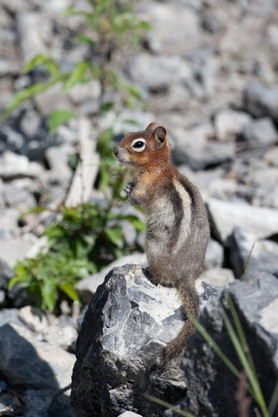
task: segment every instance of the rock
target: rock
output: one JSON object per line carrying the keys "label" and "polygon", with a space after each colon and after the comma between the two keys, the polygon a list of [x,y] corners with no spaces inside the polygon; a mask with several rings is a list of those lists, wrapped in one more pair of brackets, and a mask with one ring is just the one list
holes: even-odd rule
{"label": "rock", "polygon": [[[232,298],[239,316],[251,353],[266,403],[268,404],[273,393],[277,377],[278,340],[277,335],[277,320],[272,320],[277,316],[278,279],[270,275],[262,277],[258,274],[256,280],[251,284],[237,280],[226,289]],[[235,398],[238,382],[226,365],[220,360],[212,348],[198,332],[190,340],[183,361],[183,367],[187,389],[186,397],[181,401],[175,404],[182,410],[190,410],[194,415],[210,417],[217,416],[233,417],[237,415],[237,409],[238,405]],[[211,301],[203,311],[201,317],[201,322],[212,338],[235,366],[240,370],[242,366],[239,362],[230,338],[227,333],[221,314],[220,301],[228,308],[223,295],[219,300]],[[167,412],[167,417],[175,415],[172,411]],[[223,389],[223,381],[225,381],[225,389]]]}
{"label": "rock", "polygon": [[118,115],[113,126],[113,131],[116,136],[125,134],[126,132],[130,132],[140,130],[145,130],[149,123],[150,123],[156,119],[153,113],[147,112],[138,111],[138,110],[125,109]]}
{"label": "rock", "polygon": [[234,274],[232,270],[227,268],[215,267],[205,271],[201,276],[200,280],[205,282],[211,286],[217,289],[221,289],[228,286],[231,283],[235,280]]}
{"label": "rock", "polygon": [[26,403],[24,413],[24,417],[37,417],[38,415],[41,417],[57,416],[62,417],[75,417],[75,414],[66,395],[56,397],[57,392],[52,389],[41,389],[39,390],[27,390],[24,396]]}
{"label": "rock", "polygon": [[278,190],[278,168],[274,167],[265,167],[262,169],[252,170],[246,179],[251,183],[254,189],[252,201],[253,205],[258,205],[275,208],[278,208],[278,196],[276,191]]}
{"label": "rock", "polygon": [[10,238],[12,234],[13,233],[17,230],[18,226],[19,211],[17,209],[11,208],[6,208],[8,209],[4,209],[0,210],[0,240]]}
{"label": "rock", "polygon": [[142,417],[142,416],[136,413],[131,412],[129,411],[125,411],[125,412],[119,415],[118,417]]}
{"label": "rock", "polygon": [[92,297],[95,293],[99,285],[103,284],[106,276],[110,271],[111,269],[127,264],[137,264],[146,267],[147,265],[147,259],[145,254],[139,253],[134,253],[134,254],[123,257],[111,263],[106,267],[98,273],[94,274],[89,278],[81,280],[76,284],[75,288],[78,293],[83,305],[85,305],[89,303]]}
{"label": "rock", "polygon": [[173,79],[177,82],[183,82],[191,77],[191,70],[185,60],[177,56],[163,56],[165,55],[154,56],[147,54],[139,54],[141,55],[132,56],[128,61],[126,70],[128,75],[132,81],[141,86],[148,89],[152,92],[161,92],[167,90],[171,84]]}
{"label": "rock", "polygon": [[74,352],[75,344],[78,335],[76,329],[72,326],[74,325],[58,323],[50,325],[44,329],[42,333],[43,335],[43,340],[53,345],[56,345],[69,352]]}
{"label": "rock", "polygon": [[230,109],[226,109],[219,112],[215,115],[214,123],[216,132],[217,139],[221,141],[225,141],[238,135],[243,131],[245,126],[251,121],[251,117],[246,113]]}
{"label": "rock", "polygon": [[20,72],[18,65],[15,66],[14,63],[6,60],[0,59],[0,77],[3,77],[9,74],[16,75]]}
{"label": "rock", "polygon": [[43,172],[42,166],[35,162],[30,162],[27,157],[23,155],[19,155],[9,151],[5,151],[0,157],[0,175],[3,179],[8,180],[25,177],[31,177],[29,178],[39,177]]}
{"label": "rock", "polygon": [[46,19],[44,15],[36,12],[24,11],[20,11],[16,16],[16,20],[18,36],[19,41],[23,60],[26,63],[39,54],[43,54],[47,55],[48,53],[46,46],[47,42],[49,42],[51,38],[52,32],[52,25],[50,20]]}
{"label": "rock", "polygon": [[[17,260],[22,260],[30,255],[31,257],[31,253],[33,246],[37,243],[37,238],[32,235],[29,235],[21,237],[15,238],[11,237],[4,239],[0,239],[0,258],[6,262],[12,268],[14,267]],[[18,217],[18,212],[17,215]]]}
{"label": "rock", "polygon": [[260,240],[257,240],[253,233],[244,230],[236,227],[229,241],[230,253],[231,262],[237,277],[242,277],[244,273],[244,279],[251,279],[259,273],[262,272],[266,272],[278,276],[278,244],[273,241],[264,239]]}
{"label": "rock", "polygon": [[264,155],[263,157],[264,161],[265,161],[271,166],[273,166],[278,167],[278,147],[273,147],[267,151]]}
{"label": "rock", "polygon": [[60,348],[43,342],[39,342],[35,340],[30,331],[11,322],[10,324],[4,324],[0,329],[0,348],[1,352],[0,361],[0,371],[5,377],[9,384],[38,389],[45,388],[58,389],[67,386],[70,382],[71,374],[74,361],[74,357]]}
{"label": "rock", "polygon": [[[161,408],[155,404],[146,399],[145,394],[151,393],[155,396],[162,396],[165,401],[173,402],[184,396],[186,392],[186,387],[183,383],[183,379],[178,368],[171,367],[170,374],[162,375],[150,372],[150,368],[162,347],[176,336],[183,324],[183,315],[175,289],[154,285],[144,276],[140,267],[135,265],[126,265],[114,269],[108,274],[104,283],[100,286],[88,307],[78,338],[76,348],[77,361],[74,367],[71,398],[77,415],[88,416],[97,416],[101,408],[103,417],[116,417],[123,412],[129,410],[147,417],[161,415]],[[204,283],[202,300],[209,300],[213,293],[212,289]],[[94,392],[93,396],[87,393]]]}
{"label": "rock", "polygon": [[35,111],[31,109],[27,109],[27,110],[23,112],[21,116],[19,125],[20,129],[22,132],[29,140],[35,137],[39,132],[41,127],[41,123],[42,121],[40,115]]}
{"label": "rock", "polygon": [[18,316],[21,321],[32,331],[36,333],[42,332],[47,326],[47,319],[45,315],[44,315],[42,311],[34,307],[32,307],[28,305],[29,306],[22,307],[19,311]]}
{"label": "rock", "polygon": [[250,114],[256,117],[271,117],[276,124],[278,121],[278,88],[267,87],[261,84],[249,83],[245,89],[243,98],[245,107]]}
{"label": "rock", "polygon": [[258,145],[267,146],[275,144],[278,142],[278,133],[272,121],[269,117],[265,117],[260,119],[251,121],[250,123],[245,124],[242,133],[245,140],[254,146]]}
{"label": "rock", "polygon": [[275,48],[277,48],[278,46],[278,25],[276,24],[270,24],[267,28],[267,36],[271,46]]}
{"label": "rock", "polygon": [[213,199],[209,199],[207,203],[213,231],[218,236],[220,241],[227,245],[227,238],[232,234],[234,227],[239,227],[254,234],[255,238],[265,238],[274,235],[278,233],[278,210],[268,208],[251,206],[243,202],[230,202]]}
{"label": "rock", "polygon": [[7,125],[2,125],[4,126],[0,126],[0,153],[5,152],[3,151],[9,150],[13,152],[21,150],[23,146],[24,142],[24,136],[11,127]]}
{"label": "rock", "polygon": [[212,239],[211,239],[208,245],[205,257],[205,268],[208,269],[216,267],[220,267],[223,265],[224,257],[224,250],[222,246],[216,241]]}
{"label": "rock", "polygon": [[25,212],[37,206],[37,203],[35,198],[30,191],[21,187],[10,184],[0,184],[0,196],[2,196],[7,206],[15,208],[22,212]]}
{"label": "rock", "polygon": [[144,2],[138,10],[144,13],[146,20],[151,24],[151,31],[146,36],[149,48],[156,52],[169,51],[173,52],[184,48],[184,43],[194,40],[199,37],[199,23],[197,14],[182,5],[176,4],[173,8],[173,4],[161,3]]}
{"label": "rock", "polygon": [[68,183],[72,176],[72,171],[69,165],[69,158],[71,154],[74,154],[74,148],[66,144],[59,146],[51,147],[47,149],[45,155],[53,176],[58,182],[63,183]]}
{"label": "rock", "polygon": [[205,123],[188,130],[186,130],[179,128],[174,129],[172,133],[176,145],[173,154],[173,159],[176,164],[188,164],[192,169],[197,170],[203,169],[212,166],[216,166],[220,164],[233,159],[235,152],[235,147],[233,143],[226,143],[210,142],[208,139],[214,135],[213,126],[209,123]]}
{"label": "rock", "polygon": [[19,326],[21,326],[25,327],[23,323],[19,318],[19,310],[15,308],[1,308],[0,311],[0,328],[4,325],[13,323]]}

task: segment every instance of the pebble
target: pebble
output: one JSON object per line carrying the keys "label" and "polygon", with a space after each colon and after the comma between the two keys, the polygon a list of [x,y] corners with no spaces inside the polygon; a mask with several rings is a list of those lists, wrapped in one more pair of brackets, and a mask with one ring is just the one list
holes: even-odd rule
{"label": "pebble", "polygon": [[272,118],[274,122],[278,123],[278,88],[273,87],[269,87],[259,84],[249,83],[244,91],[243,99],[245,107],[250,114],[256,117],[268,117]]}

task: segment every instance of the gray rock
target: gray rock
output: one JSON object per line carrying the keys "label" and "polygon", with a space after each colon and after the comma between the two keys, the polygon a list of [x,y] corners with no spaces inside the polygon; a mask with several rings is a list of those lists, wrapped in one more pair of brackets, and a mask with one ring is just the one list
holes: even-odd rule
{"label": "gray rock", "polygon": [[250,114],[256,117],[268,117],[272,118],[274,122],[278,123],[278,88],[267,87],[259,84],[250,83],[246,88],[244,92],[244,103],[245,107]]}
{"label": "gray rock", "polygon": [[68,183],[72,176],[72,171],[68,164],[69,160],[69,156],[74,153],[74,148],[66,144],[59,146],[51,147],[47,149],[45,155],[53,176],[58,182],[63,183]]}
{"label": "gray rock", "polygon": [[110,271],[111,269],[127,264],[137,264],[146,267],[147,265],[147,259],[145,254],[139,253],[133,253],[135,254],[125,256],[113,262],[106,267],[98,273],[94,274],[90,278],[84,279],[78,282],[75,287],[78,293],[83,305],[85,305],[89,303],[92,297],[96,291],[99,285],[103,284],[106,276]]}
{"label": "gray rock", "polygon": [[231,262],[237,277],[242,277],[245,273],[245,279],[251,279],[261,271],[270,273],[278,277],[278,245],[276,242],[269,240],[257,240],[253,233],[244,231],[243,229],[236,228],[233,233],[229,242]]}
{"label": "gray rock", "polygon": [[1,327],[6,324],[13,323],[19,326],[21,326],[25,327],[23,323],[19,318],[19,310],[15,308],[1,308],[0,311],[0,327]]}
{"label": "gray rock", "polygon": [[[29,235],[16,238],[11,237],[3,239],[2,237],[0,240],[0,258],[3,260],[12,268],[14,267],[17,260],[22,260],[30,255],[31,257],[31,251],[33,247],[37,241],[36,237],[32,235]],[[18,212],[17,217],[18,219]]]}
{"label": "gray rock", "polygon": [[16,74],[17,76],[20,70],[19,67],[12,62],[8,61],[9,60],[0,59],[0,77],[3,77],[11,74],[15,76]]}
{"label": "gray rock", "polygon": [[24,413],[24,417],[38,417],[38,415],[41,417],[57,416],[62,417],[75,417],[74,411],[70,404],[69,399],[64,394],[62,399],[58,396],[57,398],[57,390],[51,389],[42,389],[40,390],[27,390],[24,396],[26,403]]}
{"label": "gray rock", "polygon": [[277,193],[278,187],[278,167],[271,167],[269,168],[265,167],[262,169],[252,170],[248,176],[247,174],[246,180],[250,182],[254,188],[252,202],[254,205],[258,205],[267,207],[278,208],[278,197]]}
{"label": "gray rock", "polygon": [[244,139],[252,145],[258,145],[267,146],[272,145],[277,143],[278,139],[278,133],[272,121],[269,117],[263,117],[265,118],[258,119],[244,125],[243,131],[243,135]]}
{"label": "gray rock", "polygon": [[[149,371],[162,347],[176,336],[183,324],[183,315],[175,289],[154,285],[144,277],[141,267],[133,265],[127,265],[113,269],[107,276],[104,284],[99,287],[87,310],[79,335],[76,347],[77,360],[74,368],[72,392],[71,396],[76,413],[81,416],[97,416],[101,408],[103,417],[115,417],[127,410],[139,413],[146,417],[161,416],[161,408],[155,404],[146,399],[145,394],[150,393],[155,396],[162,396],[165,401],[173,402],[185,395],[186,389],[178,367],[171,367],[170,373],[161,374]],[[209,300],[213,293],[212,289],[204,284],[202,288],[202,300]],[[93,396],[87,393],[94,392]]]}
{"label": "gray rock", "polygon": [[31,109],[27,109],[29,110],[23,112],[22,116],[21,116],[19,125],[20,129],[27,138],[32,139],[35,135],[39,133],[40,128],[41,124],[41,118],[39,114],[35,111]]}
{"label": "gray rock", "polygon": [[54,388],[58,389],[67,386],[70,382],[72,369],[74,362],[74,357],[57,346],[53,346],[47,343],[36,341],[30,331],[10,322],[0,327],[0,371],[5,377],[9,384],[22,386],[36,389],[47,388]]}
{"label": "gray rock", "polygon": [[14,233],[18,228],[18,224],[19,212],[17,209],[13,208],[6,208],[8,209],[4,209],[0,210],[0,239],[6,239],[11,237],[12,233]]}
{"label": "gray rock", "polygon": [[211,239],[208,245],[205,257],[205,268],[208,269],[216,267],[220,267],[223,265],[224,257],[224,250],[222,246],[216,241],[212,239]]}
{"label": "gray rock", "polygon": [[15,151],[19,151],[22,149],[24,142],[24,136],[11,127],[7,125],[2,125],[4,126],[0,126],[0,151],[1,153],[8,149],[9,150],[13,152]]}
{"label": "gray rock", "polygon": [[278,167],[278,147],[273,147],[267,151],[264,155],[263,157],[264,161],[265,161],[271,166],[273,166]]}
{"label": "gray rock", "polygon": [[198,38],[199,34],[199,26],[198,15],[191,10],[178,4],[174,5],[166,3],[161,3],[145,2],[140,8],[143,12],[147,21],[149,21],[151,25],[151,31],[146,36],[149,48],[155,52],[184,50],[184,43]]}
{"label": "gray rock", "polygon": [[54,324],[50,325],[42,331],[43,336],[43,340],[53,345],[56,345],[69,352],[74,352],[75,343],[77,339],[78,333],[77,335],[77,330],[72,326],[74,325],[57,323],[56,325]]}
{"label": "gray rock", "polygon": [[176,164],[188,164],[192,169],[197,170],[206,168],[210,166],[215,166],[233,159],[235,154],[235,147],[233,143],[227,143],[209,142],[208,139],[214,135],[213,126],[209,123],[205,123],[188,130],[177,128],[172,131],[173,138],[176,145],[173,154],[173,158]]}
{"label": "gray rock", "polygon": [[33,58],[38,54],[43,54],[47,55],[46,41],[50,41],[52,33],[52,24],[50,20],[46,19],[44,15],[39,13],[27,11],[20,11],[16,16],[16,22],[22,57],[25,63],[26,63]]}
{"label": "gray rock", "polygon": [[227,245],[227,239],[232,233],[234,228],[238,226],[239,227],[254,234],[255,238],[265,238],[273,235],[278,232],[278,210],[268,208],[251,206],[243,202],[230,202],[213,199],[208,199],[207,204],[211,221],[211,226],[214,232],[218,236],[220,241]]}
{"label": "gray rock", "polygon": [[167,90],[172,83],[173,79],[177,82],[182,82],[191,78],[191,70],[187,62],[180,57],[176,56],[163,56],[165,55],[154,56],[147,54],[141,54],[131,57],[128,61],[126,71],[133,82],[148,89],[153,92],[161,92]]}
{"label": "gray rock", "polygon": [[15,208],[21,211],[21,212],[25,212],[30,209],[36,207],[37,203],[35,198],[29,190],[19,187],[15,186],[12,184],[0,184],[0,196],[2,196],[7,206]]}
{"label": "gray rock", "polygon": [[[278,281],[273,275],[262,276],[258,274],[256,280],[251,284],[241,282],[237,280],[225,290],[231,295],[244,330],[266,402],[269,403],[272,394],[277,380],[278,351],[277,328],[277,320],[273,318],[277,316]],[[198,332],[190,340],[183,361],[183,368],[185,376],[185,380],[188,390],[185,398],[175,404],[182,410],[190,410],[194,415],[210,417],[218,416],[233,417],[237,414],[237,403],[234,398],[238,382],[226,365],[220,360],[212,348]],[[201,315],[201,322],[213,339],[234,365],[240,370],[242,369],[222,319],[220,301],[216,300],[209,303]],[[163,416],[174,416],[172,410]],[[221,301],[226,306],[225,297],[221,296]],[[225,389],[223,389],[223,381],[225,381]]]}
{"label": "gray rock", "polygon": [[217,289],[221,289],[228,286],[231,283],[235,280],[234,274],[232,270],[227,268],[215,267],[208,270],[207,270],[202,274],[200,279],[211,286]]}
{"label": "gray rock", "polygon": [[251,121],[251,117],[246,113],[239,111],[230,109],[226,109],[219,112],[215,115],[214,122],[216,133],[218,140],[223,141],[230,140],[228,139],[233,138],[243,132],[245,126]]}

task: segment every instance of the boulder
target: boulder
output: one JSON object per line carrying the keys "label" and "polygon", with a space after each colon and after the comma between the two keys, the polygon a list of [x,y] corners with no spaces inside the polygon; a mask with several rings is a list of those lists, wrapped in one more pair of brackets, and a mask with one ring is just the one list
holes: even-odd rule
{"label": "boulder", "polygon": [[229,241],[230,253],[230,259],[236,275],[238,277],[244,276],[245,279],[253,279],[260,272],[268,272],[278,277],[278,244],[274,241],[263,239],[258,240],[252,233],[236,227]]}
{"label": "boulder", "polygon": [[221,141],[225,141],[238,135],[243,131],[245,126],[251,121],[251,117],[246,113],[239,111],[230,109],[226,109],[217,113],[214,120],[215,127],[217,139]]}
{"label": "boulder", "polygon": [[[259,273],[252,283],[236,281],[226,289],[231,296],[236,309],[248,343],[265,400],[268,406],[276,384],[278,372],[278,343],[277,319],[278,280],[272,275],[263,275]],[[185,382],[188,388],[185,399],[174,404],[182,410],[190,410],[194,415],[210,417],[218,416],[233,417],[238,415],[238,405],[235,399],[235,394],[237,390],[238,382],[226,365],[221,361],[212,348],[198,332],[189,341],[185,354],[182,367],[185,377]],[[221,313],[221,303],[227,308],[227,304],[223,295],[218,299],[214,299],[206,306],[201,315],[201,322],[215,342],[238,369],[242,369],[230,338],[227,333]],[[167,410],[162,416],[172,417],[177,416],[173,411]],[[250,412],[256,407],[253,402],[250,407]]]}
{"label": "boulder", "polygon": [[276,144],[278,141],[278,133],[273,122],[271,118],[267,117],[264,117],[257,120],[253,120],[250,122],[244,125],[243,132],[243,137],[250,145],[255,146],[267,146]]}
{"label": "boulder", "polygon": [[60,348],[46,343],[37,341],[31,332],[27,329],[14,323],[5,324],[0,327],[0,371],[10,385],[15,385],[37,389],[49,388],[58,390],[67,386],[70,382],[71,373],[74,362],[74,356]]}
{"label": "boulder", "polygon": [[204,123],[186,130],[181,128],[177,128],[173,130],[173,136],[175,144],[175,148],[173,154],[173,160],[178,165],[183,164],[187,164],[194,170],[198,170],[207,168],[211,166],[215,167],[216,166],[233,159],[235,154],[235,147],[233,143],[229,142],[228,143],[210,142],[209,140],[214,134],[214,130],[212,124],[208,122]]}
{"label": "boulder", "polygon": [[[73,371],[71,398],[78,417],[82,416],[99,417],[100,413],[104,417],[116,417],[125,411],[131,411],[139,413],[146,417],[161,416],[161,407],[150,401],[144,395],[151,394],[170,402],[175,402],[186,394],[186,387],[178,365],[174,364],[163,372],[151,371],[161,349],[176,336],[184,323],[183,312],[175,289],[152,284],[143,273],[141,267],[134,265],[126,265],[114,269],[108,274],[103,284],[99,286],[95,295],[89,305],[81,328],[76,347],[77,360]],[[215,292],[210,286],[203,284],[201,297],[205,305]]]}
{"label": "boulder", "polygon": [[232,234],[234,227],[239,227],[254,234],[254,238],[265,238],[274,235],[278,233],[278,210],[262,207],[255,207],[240,201],[228,202],[210,198],[207,202],[208,209],[211,221],[212,230],[225,245],[227,245],[227,239]]}
{"label": "boulder", "polygon": [[264,86],[264,85],[253,83],[249,83],[245,89],[243,99],[245,107],[250,114],[256,117],[271,117],[276,124],[278,121],[278,88]]}

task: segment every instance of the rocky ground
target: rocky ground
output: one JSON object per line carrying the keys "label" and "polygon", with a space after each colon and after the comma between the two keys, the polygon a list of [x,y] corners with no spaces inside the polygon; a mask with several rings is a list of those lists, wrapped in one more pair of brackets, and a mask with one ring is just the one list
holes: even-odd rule
{"label": "rocky ground", "polygon": [[[212,236],[207,255],[203,280],[220,289],[228,285],[254,346],[258,346],[255,356],[265,355],[270,379],[265,385],[268,400],[278,374],[277,350],[278,340],[277,315],[278,287],[278,2],[274,0],[224,0],[166,1],[136,2],[136,12],[150,22],[152,29],[146,36],[139,51],[129,53],[121,69],[125,79],[138,85],[147,103],[147,110],[122,108],[113,110],[96,121],[97,130],[113,125],[116,134],[134,128],[127,120],[134,119],[142,129],[154,119],[166,128],[173,147],[173,159],[180,171],[186,175],[200,188],[210,215]],[[0,308],[0,415],[30,416],[73,416],[74,412],[69,403],[69,390],[57,396],[59,390],[70,384],[78,326],[81,320],[78,312],[68,315],[66,306],[63,316],[43,315],[28,306],[21,307],[16,298],[7,293],[6,286],[13,274],[11,270],[17,259],[22,259],[36,252],[40,244],[37,234],[43,230],[45,217],[22,221],[20,215],[38,204],[55,206],[66,200],[73,175],[67,158],[77,150],[79,133],[85,120],[74,119],[51,135],[48,131],[46,117],[52,110],[63,108],[76,109],[94,121],[99,108],[98,98],[100,87],[96,80],[88,86],[76,85],[70,93],[61,95],[59,87],[54,87],[18,108],[0,128],[0,304],[9,308]],[[70,33],[80,30],[80,19],[62,17],[62,11],[73,3],[86,9],[86,1],[2,0],[0,6],[0,114],[4,111],[13,94],[43,76],[39,71],[24,75],[20,73],[22,66],[36,54],[49,51],[69,69],[88,53],[88,49],[68,41]],[[215,382],[212,376],[216,369],[221,372],[221,367],[204,342],[195,338],[184,360],[188,397],[184,399],[174,397],[183,406],[188,407],[200,417],[224,416],[221,401],[225,403],[227,397],[218,395],[221,385]],[[204,310],[203,320],[217,339],[227,338],[220,327],[216,303]],[[103,273],[80,284],[79,292],[87,301],[105,277]],[[203,373],[208,361],[216,366],[210,375]],[[121,263],[144,263],[142,257]],[[125,405],[126,409],[138,412],[138,408]],[[205,388],[201,384],[207,378],[209,382]],[[198,362],[200,355],[205,358]],[[263,374],[262,381],[268,380]]]}

